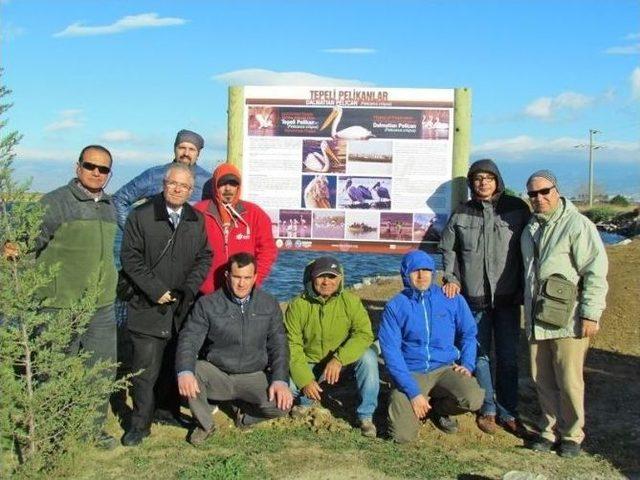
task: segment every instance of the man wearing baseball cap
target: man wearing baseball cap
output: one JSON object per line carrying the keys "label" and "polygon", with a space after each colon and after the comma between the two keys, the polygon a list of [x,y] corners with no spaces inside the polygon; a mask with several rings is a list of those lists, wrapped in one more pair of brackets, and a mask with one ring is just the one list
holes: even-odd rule
{"label": "man wearing baseball cap", "polygon": [[318,258],[306,267],[303,276],[304,291],[289,304],[285,316],[285,320],[290,352],[290,372],[293,392],[299,404],[294,411],[300,414],[315,402],[320,402],[326,385],[334,385],[345,378],[347,369],[354,372],[360,399],[356,412],[361,433],[367,437],[376,437],[376,427],[371,420],[377,405],[379,386],[377,353],[372,347],[373,337],[371,321],[360,299],[352,293],[344,290],[344,275],[342,266],[336,258],[324,256]]}
{"label": "man wearing baseball cap", "polygon": [[405,288],[388,302],[384,310],[378,334],[383,358],[394,384],[389,405],[389,431],[395,442],[402,443],[414,440],[417,436],[421,421],[429,416],[436,426],[446,433],[456,433],[458,429],[457,421],[449,416],[477,410],[482,406],[484,392],[472,375],[476,362],[476,323],[466,302],[460,294],[448,299],[437,284],[432,284],[432,277],[435,267],[433,259],[423,251],[416,250],[405,254],[401,264],[401,275]]}

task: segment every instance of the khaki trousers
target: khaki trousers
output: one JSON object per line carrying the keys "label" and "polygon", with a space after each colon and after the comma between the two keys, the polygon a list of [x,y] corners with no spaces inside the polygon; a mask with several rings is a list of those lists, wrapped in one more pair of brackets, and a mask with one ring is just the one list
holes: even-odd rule
{"label": "khaki trousers", "polygon": [[538,398],[542,413],[538,426],[541,436],[546,439],[554,442],[558,439],[562,441],[571,441],[581,444],[584,438],[583,428],[585,424],[583,367],[589,344],[589,338],[561,338],[559,339],[535,340],[530,343],[531,373],[536,387]]}
{"label": "khaki trousers", "polygon": [[[479,411],[484,399],[484,390],[480,388],[475,378],[466,376],[460,373],[454,372],[451,366],[445,366],[425,374],[412,373],[420,388],[421,393],[428,398],[434,413],[442,416],[455,415],[471,411]],[[417,437],[420,426],[420,421],[416,416],[407,395],[397,389],[392,389],[388,411],[389,417],[389,433],[394,440],[399,443],[405,443],[413,440]]]}

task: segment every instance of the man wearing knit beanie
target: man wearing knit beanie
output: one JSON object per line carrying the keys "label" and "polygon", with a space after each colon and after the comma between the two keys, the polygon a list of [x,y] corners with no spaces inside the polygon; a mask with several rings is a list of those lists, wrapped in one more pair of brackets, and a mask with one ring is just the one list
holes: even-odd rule
{"label": "man wearing knit beanie", "polygon": [[196,164],[200,153],[204,146],[204,140],[202,136],[191,130],[182,129],[177,133],[174,143],[174,158],[171,162],[149,168],[120,188],[113,196],[113,201],[117,211],[117,218],[119,226],[123,229],[129,212],[134,204],[159,193],[158,186],[162,184],[162,180],[167,169],[174,162],[182,163],[190,166],[194,174],[195,182],[190,199],[191,204],[206,198],[210,198],[211,192],[209,188],[205,188],[205,184],[210,181],[211,175],[208,171]]}
{"label": "man wearing knit beanie", "polygon": [[600,318],[605,307],[605,299],[608,287],[606,278],[608,262],[602,241],[593,223],[579,212],[570,200],[560,195],[556,177],[550,170],[537,170],[527,180],[527,191],[534,213],[521,237],[521,247],[524,264],[524,280],[525,330],[529,336],[531,372],[541,409],[541,415],[537,425],[539,435],[524,445],[536,451],[549,452],[556,446],[561,457],[574,457],[580,454],[585,422],[583,365],[590,339],[598,332]]}

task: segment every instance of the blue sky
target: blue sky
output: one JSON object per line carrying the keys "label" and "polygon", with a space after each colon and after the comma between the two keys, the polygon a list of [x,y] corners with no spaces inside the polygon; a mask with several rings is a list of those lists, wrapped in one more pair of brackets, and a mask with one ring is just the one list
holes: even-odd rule
{"label": "blue sky", "polygon": [[195,1],[0,0],[0,62],[5,70],[3,81],[12,91],[14,106],[9,112],[9,127],[25,135],[17,151],[16,170],[20,177],[33,176],[33,189],[46,192],[71,177],[78,152],[85,144],[102,143],[115,153],[114,176],[108,189],[113,191],[146,167],[170,160],[175,132],[184,127],[200,132],[207,142],[200,161],[207,170],[226,157],[227,86],[233,85],[297,84],[431,88],[469,87],[473,90],[472,160],[489,156],[497,161],[509,186],[521,190],[528,174],[538,168],[554,168],[565,193],[572,193],[587,181],[587,149],[573,146],[588,143],[588,129],[598,129],[595,178],[610,193],[640,194],[640,4],[639,0],[513,1],[456,0],[424,1]]}

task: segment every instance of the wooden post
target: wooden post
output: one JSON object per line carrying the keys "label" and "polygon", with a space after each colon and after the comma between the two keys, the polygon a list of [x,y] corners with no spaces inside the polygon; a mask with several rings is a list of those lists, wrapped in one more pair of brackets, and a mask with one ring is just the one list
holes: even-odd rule
{"label": "wooden post", "polygon": [[453,147],[453,155],[451,201],[451,207],[453,212],[458,205],[466,201],[468,197],[467,188],[467,174],[469,166],[470,143],[471,137],[471,102],[472,98],[471,89],[465,88],[455,88],[454,119],[455,129]]}
{"label": "wooden post", "polygon": [[244,88],[239,86],[231,86],[229,90],[228,113],[227,162],[232,164],[242,171],[243,155],[243,138],[244,126],[243,122],[244,106]]}

